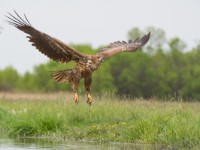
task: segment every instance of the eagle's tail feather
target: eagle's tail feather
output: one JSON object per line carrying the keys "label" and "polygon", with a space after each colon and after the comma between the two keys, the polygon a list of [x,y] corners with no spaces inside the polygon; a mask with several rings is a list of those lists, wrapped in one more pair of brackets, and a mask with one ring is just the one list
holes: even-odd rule
{"label": "eagle's tail feather", "polygon": [[73,80],[72,73],[72,69],[68,69],[66,70],[57,71],[53,71],[52,70],[51,75],[55,81],[60,82],[58,83],[67,82],[71,82]]}

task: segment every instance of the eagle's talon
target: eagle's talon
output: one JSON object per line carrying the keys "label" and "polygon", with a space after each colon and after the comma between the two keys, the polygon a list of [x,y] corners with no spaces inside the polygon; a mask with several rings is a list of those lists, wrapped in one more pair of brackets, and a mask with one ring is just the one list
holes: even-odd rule
{"label": "eagle's talon", "polygon": [[90,94],[88,94],[87,97],[87,102],[90,106],[92,102],[92,98]]}
{"label": "eagle's talon", "polygon": [[78,94],[76,92],[74,95],[74,101],[77,105],[78,103]]}

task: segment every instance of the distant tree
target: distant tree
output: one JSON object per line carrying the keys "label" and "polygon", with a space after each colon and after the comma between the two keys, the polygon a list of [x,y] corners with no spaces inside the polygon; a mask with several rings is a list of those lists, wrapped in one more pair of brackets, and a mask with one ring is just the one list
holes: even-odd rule
{"label": "distant tree", "polygon": [[129,40],[133,40],[138,37],[139,37],[143,34],[143,30],[142,32],[139,28],[136,27],[132,28],[132,29],[128,31],[128,38]]}
{"label": "distant tree", "polygon": [[182,53],[187,46],[182,40],[177,37],[174,38],[170,39],[169,44],[168,44],[170,48],[170,50],[175,51],[182,51]]}
{"label": "distant tree", "polygon": [[194,49],[198,51],[200,51],[200,39],[197,43],[196,47]]}
{"label": "distant tree", "polygon": [[108,92],[106,93],[111,92],[115,92],[116,90],[116,86],[114,84],[114,78],[110,72],[111,68],[110,61],[107,62],[102,64],[102,65],[98,71],[94,72],[93,76],[92,89],[95,92]]}
{"label": "distant tree", "polygon": [[11,91],[15,90],[16,87],[19,79],[20,79],[20,77],[17,71],[12,67],[8,67],[3,70],[0,70],[0,91]]}
{"label": "distant tree", "polygon": [[4,28],[0,26],[0,35],[2,30]]}
{"label": "distant tree", "polygon": [[199,69],[200,63],[200,58],[199,60],[200,54],[200,46],[198,43],[192,50],[185,53],[185,56],[187,60],[187,65],[184,66],[185,70],[184,75],[185,84],[182,89],[182,96],[186,99],[192,100],[197,99],[195,100],[200,100],[200,91],[199,93],[200,87],[200,67]]}

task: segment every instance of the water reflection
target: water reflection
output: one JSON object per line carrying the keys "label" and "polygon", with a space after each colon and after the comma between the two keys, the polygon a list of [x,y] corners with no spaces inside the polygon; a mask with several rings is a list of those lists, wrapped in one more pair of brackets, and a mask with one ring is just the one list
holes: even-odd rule
{"label": "water reflection", "polygon": [[130,150],[134,149],[138,150],[143,149],[147,150],[154,149],[161,149],[165,148],[160,145],[161,146],[145,145],[128,144],[116,143],[108,143],[104,144],[92,142],[85,142],[67,141],[47,140],[43,140],[39,139],[35,140],[31,139],[20,139],[16,140],[12,139],[0,139],[0,150],[31,150],[29,149],[36,150]]}

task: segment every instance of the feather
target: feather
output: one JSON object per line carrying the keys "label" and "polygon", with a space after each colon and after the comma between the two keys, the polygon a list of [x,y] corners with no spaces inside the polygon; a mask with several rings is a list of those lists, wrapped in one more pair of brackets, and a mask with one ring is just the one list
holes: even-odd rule
{"label": "feather", "polygon": [[121,41],[114,42],[109,44],[107,47],[106,47],[102,49],[107,51],[102,51],[96,55],[100,56],[99,55],[103,57],[104,59],[107,58],[108,58],[120,52],[131,52],[135,51],[145,45],[148,41],[150,37],[150,31],[149,33],[145,35],[140,38],[139,37],[134,40],[135,41],[129,40],[128,43],[124,41],[120,42]]}
{"label": "feather", "polygon": [[80,53],[76,50],[60,41],[59,40],[44,33],[39,31],[33,27],[32,28],[31,24],[25,14],[24,15],[24,20],[14,9],[15,16],[10,13],[6,16],[7,18],[7,23],[14,26],[20,30],[28,34],[28,36],[27,37],[32,44],[32,45],[36,47],[39,51],[55,61],[61,62],[62,63],[66,63],[70,61],[76,61],[76,62],[86,57],[86,55]]}

